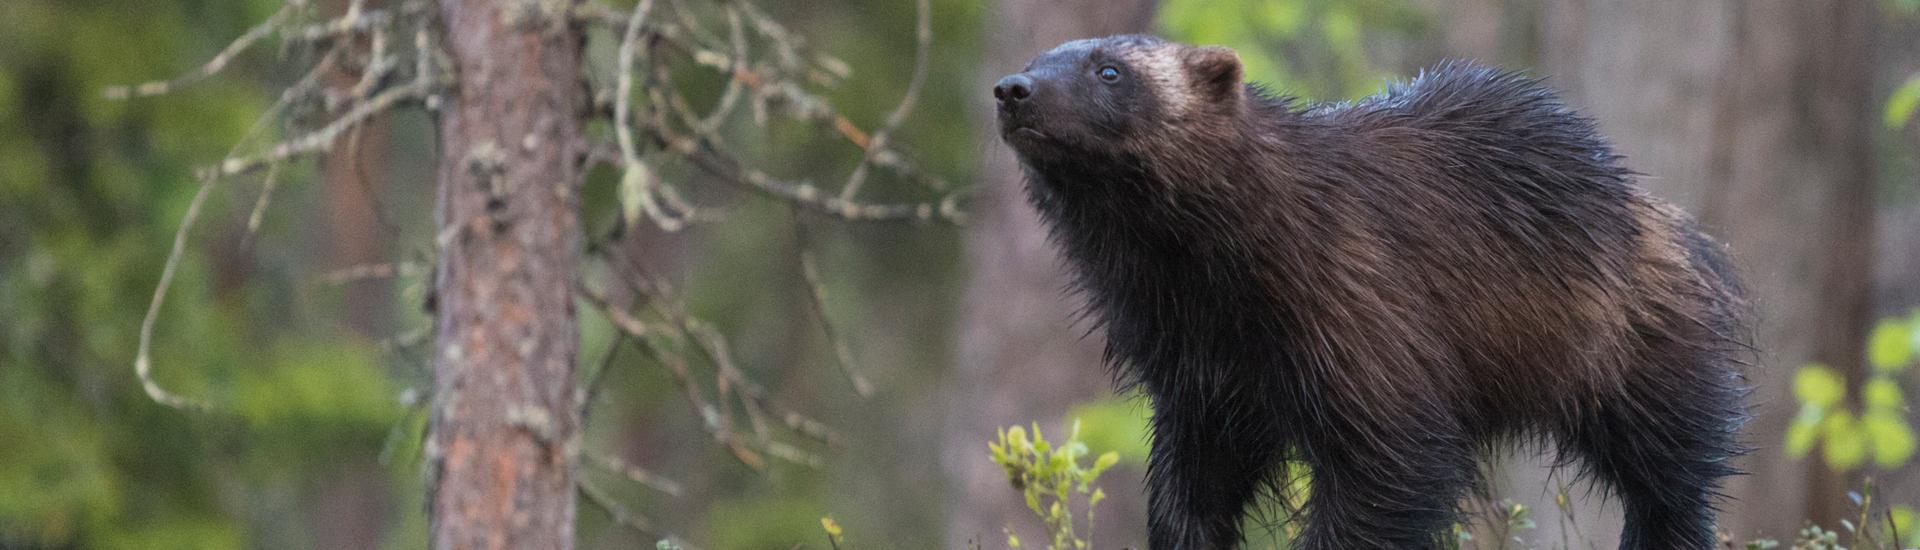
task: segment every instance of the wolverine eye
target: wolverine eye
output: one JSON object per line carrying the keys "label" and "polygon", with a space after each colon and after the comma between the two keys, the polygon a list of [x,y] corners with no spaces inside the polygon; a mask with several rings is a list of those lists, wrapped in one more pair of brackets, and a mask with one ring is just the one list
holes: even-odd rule
{"label": "wolverine eye", "polygon": [[1105,82],[1109,83],[1113,83],[1120,80],[1121,74],[1119,70],[1112,66],[1106,66],[1099,69],[1097,72],[1098,77]]}

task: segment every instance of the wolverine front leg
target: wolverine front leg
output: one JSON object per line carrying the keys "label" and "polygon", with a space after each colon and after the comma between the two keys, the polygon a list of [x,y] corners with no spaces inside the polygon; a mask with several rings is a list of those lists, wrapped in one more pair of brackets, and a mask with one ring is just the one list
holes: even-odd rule
{"label": "wolverine front leg", "polygon": [[[1302,438],[1301,456],[1311,470],[1311,487],[1304,509],[1307,525],[1294,545],[1301,550],[1396,550],[1441,548],[1439,537],[1457,517],[1456,503],[1477,480],[1472,446],[1458,423],[1414,397],[1389,403],[1371,402],[1372,414],[1325,415],[1330,421],[1313,425],[1311,435]],[[1346,402],[1336,410],[1359,411],[1359,402]]]}
{"label": "wolverine front leg", "polygon": [[1183,399],[1173,396],[1156,396],[1151,454],[1148,468],[1149,510],[1149,547],[1155,550],[1210,550],[1236,547],[1241,539],[1240,523],[1245,510],[1269,476],[1282,447],[1270,415],[1257,413],[1258,407],[1241,407],[1236,404]]}

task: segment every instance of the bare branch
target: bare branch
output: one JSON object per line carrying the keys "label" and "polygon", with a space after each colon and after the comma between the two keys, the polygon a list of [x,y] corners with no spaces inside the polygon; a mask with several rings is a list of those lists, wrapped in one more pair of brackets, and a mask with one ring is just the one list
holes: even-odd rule
{"label": "bare branch", "polygon": [[849,221],[901,221],[924,222],[942,221],[956,223],[964,221],[954,196],[949,196],[936,203],[875,204],[844,200],[828,194],[810,183],[779,180],[757,169],[742,166],[732,159],[692,139],[677,135],[660,125],[648,125],[647,132],[666,149],[691,160],[702,169],[730,183],[764,193],[816,212]]}
{"label": "bare branch", "polygon": [[[834,109],[825,99],[808,92],[781,73],[755,70],[746,66],[744,60],[706,47],[684,36],[676,25],[662,22],[649,22],[643,30],[662,44],[687,56],[697,64],[719,71],[751,92],[756,110],[762,109],[771,100],[777,99],[783,110],[796,120],[818,124],[859,148],[872,165],[886,168],[932,189],[944,190],[949,186],[945,181],[918,168],[903,155],[890,149],[872,146],[872,136]],[[625,17],[597,3],[585,3],[575,9],[575,18],[584,23],[606,26],[624,33],[628,27]],[[815,82],[824,78],[807,69],[807,78]],[[755,9],[749,4],[738,4],[745,14]],[[832,60],[843,72],[845,65]],[[783,29],[774,36],[787,37]],[[708,137],[697,132],[695,136],[703,139]]]}
{"label": "bare branch", "polygon": [[[712,111],[695,128],[698,134],[709,134],[716,132],[733,110],[742,94],[744,86],[740,79],[729,78],[720,98]],[[745,36],[739,8],[729,5],[727,9],[727,17],[729,24],[729,39],[732,45],[733,56],[730,64],[735,67],[746,65],[748,57],[748,42]]]}
{"label": "bare branch", "polygon": [[363,281],[399,277],[409,277],[421,274],[425,270],[421,265],[413,262],[391,262],[385,263],[354,265],[328,272],[320,276],[317,283],[335,286]]}
{"label": "bare branch", "polygon": [[[322,43],[342,37],[365,33],[371,30],[388,25],[394,17],[390,11],[378,9],[372,10],[363,9],[364,0],[351,3],[346,13],[339,17],[320,23],[303,26],[289,31],[288,40],[293,42]],[[402,15],[414,15],[426,8],[426,3],[416,0],[401,3],[399,10]]]}
{"label": "bare branch", "polygon": [[756,29],[776,45],[781,59],[789,71],[795,71],[801,68],[800,60],[807,54],[812,54],[811,63],[827,72],[832,78],[818,77],[814,71],[807,71],[816,84],[830,84],[836,79],[844,79],[851,71],[850,67],[843,61],[823,53],[811,51],[805,40],[762,11],[754,4],[745,0],[730,0],[738,5],[753,22]]}
{"label": "bare branch", "polygon": [[269,168],[263,179],[261,191],[247,219],[246,231],[242,239],[242,248],[250,247],[252,240],[258,233],[264,219],[264,214],[279,183],[279,166],[275,165]]}
{"label": "bare branch", "polygon": [[627,21],[618,54],[619,71],[614,100],[614,125],[624,167],[621,189],[624,221],[632,225],[642,213],[651,220],[663,231],[676,232],[686,226],[684,219],[666,214],[656,201],[654,188],[658,177],[641,161],[631,127],[631,100],[633,85],[633,66],[642,26],[653,5],[653,0],[639,0]]}
{"label": "bare branch", "polygon": [[231,42],[213,57],[195,69],[172,79],[151,81],[132,86],[114,86],[106,89],[103,94],[109,99],[122,100],[137,97],[147,97],[166,94],[176,89],[187,86],[219,73],[236,57],[250,48],[261,39],[279,29],[295,10],[305,3],[297,0],[288,2],[261,23],[253,27]]}
{"label": "bare branch", "polygon": [[606,454],[589,452],[585,456],[590,462],[597,466],[615,473],[619,473],[634,482],[670,496],[678,497],[683,495],[684,489],[679,483],[663,477],[631,464],[615,456]]}
{"label": "bare branch", "polygon": [[795,227],[797,255],[812,307],[823,332],[833,351],[840,369],[860,397],[871,397],[873,390],[872,384],[858,371],[850,348],[835,328],[828,314],[826,290],[819,274],[818,266],[813,251],[808,228],[798,212],[793,212],[793,223]]}
{"label": "bare branch", "polygon": [[602,295],[583,285],[578,285],[576,294],[591,304],[616,326],[643,344],[653,357],[666,366],[685,397],[703,420],[703,425],[710,434],[745,464],[756,469],[764,468],[764,460],[743,445],[727,427],[726,412],[708,401],[682,355],[659,348],[657,343],[646,337],[654,332],[630,313],[615,307]]}
{"label": "bare branch", "polygon": [[230,156],[210,170],[221,176],[235,176],[258,170],[272,164],[314,153],[327,151],[340,134],[391,108],[400,102],[425,98],[433,89],[431,81],[417,80],[408,84],[388,89],[363,102],[318,130],[278,143],[259,155],[247,157]]}
{"label": "bare branch", "polygon": [[188,234],[196,221],[205,202],[218,182],[218,178],[209,176],[204,179],[189,204],[176,231],[172,247],[154,292],[147,312],[142,322],[134,368],[138,378],[146,394],[157,403],[180,409],[211,409],[208,404],[172,393],[161,387],[152,376],[151,348],[153,332],[170,286],[184,253]]}
{"label": "bare branch", "polygon": [[886,150],[892,133],[897,130],[914,108],[927,76],[932,36],[930,17],[930,0],[917,0],[915,67],[903,98],[885,120],[881,128],[873,134],[873,138],[864,151],[862,158],[843,187],[839,198],[849,201],[853,200],[866,178],[870,167],[876,154]]}
{"label": "bare branch", "polygon": [[649,537],[663,537],[677,541],[682,540],[677,537],[664,535],[655,528],[652,521],[631,512],[622,504],[599,489],[583,478],[579,478],[576,482],[577,490],[584,500],[598,508],[616,523]]}

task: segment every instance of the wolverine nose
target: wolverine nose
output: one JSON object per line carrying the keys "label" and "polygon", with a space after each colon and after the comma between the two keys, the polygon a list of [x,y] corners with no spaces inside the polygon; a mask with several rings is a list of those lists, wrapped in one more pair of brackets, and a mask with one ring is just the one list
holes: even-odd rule
{"label": "wolverine nose", "polygon": [[1004,77],[997,82],[993,89],[993,96],[1003,104],[1022,101],[1031,96],[1034,83],[1032,79],[1024,74],[1012,74]]}

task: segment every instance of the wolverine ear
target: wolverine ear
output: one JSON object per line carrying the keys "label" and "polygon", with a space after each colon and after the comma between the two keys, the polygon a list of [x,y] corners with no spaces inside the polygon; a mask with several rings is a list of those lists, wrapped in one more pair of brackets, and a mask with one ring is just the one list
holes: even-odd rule
{"label": "wolverine ear", "polygon": [[1194,89],[1217,101],[1237,101],[1241,93],[1242,70],[1240,60],[1236,52],[1230,48],[1219,46],[1189,47],[1183,54],[1187,75]]}

